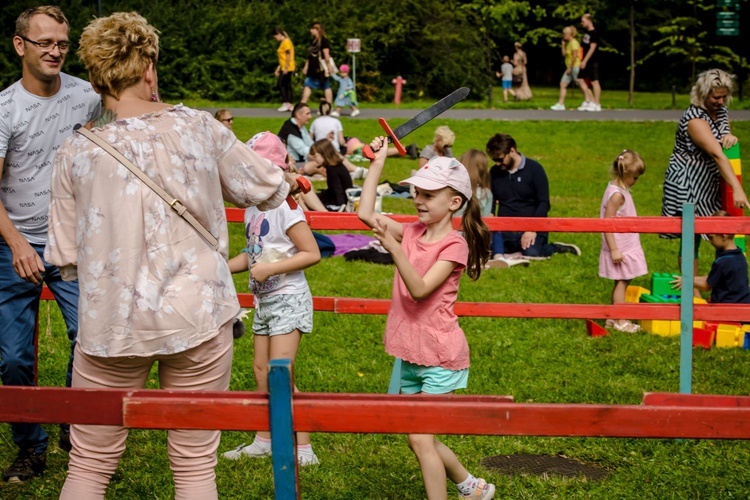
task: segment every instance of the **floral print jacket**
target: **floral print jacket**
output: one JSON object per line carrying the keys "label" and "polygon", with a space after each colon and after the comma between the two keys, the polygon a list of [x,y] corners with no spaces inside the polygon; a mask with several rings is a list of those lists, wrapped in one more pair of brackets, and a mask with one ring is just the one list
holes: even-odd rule
{"label": "floral print jacket", "polygon": [[146,185],[101,148],[80,134],[73,134],[58,151],[53,165],[48,242],[44,259],[61,268],[65,277],[76,270],[80,288],[78,344],[85,353],[99,357],[148,356],[180,352],[197,346],[217,335],[222,325],[231,320],[240,308],[226,259],[228,252],[228,233],[223,199],[240,207],[257,206],[262,210],[277,207],[285,198],[289,189],[282,171],[238,141],[234,134],[209,114],[179,105],[136,118],[122,119],[92,130],[135,164],[185,206],[219,241],[218,252]]}

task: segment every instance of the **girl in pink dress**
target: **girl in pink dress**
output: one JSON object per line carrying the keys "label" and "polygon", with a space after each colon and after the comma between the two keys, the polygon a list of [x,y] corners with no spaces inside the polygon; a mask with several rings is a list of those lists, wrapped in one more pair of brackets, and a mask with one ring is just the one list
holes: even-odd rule
{"label": "girl in pink dress", "polygon": [[[647,273],[647,264],[638,233],[602,233],[602,245],[599,263],[599,276],[614,280],[612,304],[624,303],[626,290],[632,279]],[[612,179],[605,190],[600,209],[600,217],[633,217],[637,216],[630,189],[645,170],[645,163],[635,151],[623,150],[614,161],[610,173]],[[639,326],[627,320],[607,320],[607,326],[623,332],[633,333],[641,330]]]}
{"label": "girl in pink dress", "polygon": [[[480,204],[473,192],[468,171],[458,160],[446,157],[434,157],[412,176],[398,184],[414,186],[418,222],[403,224],[375,212],[376,190],[388,150],[385,136],[372,140],[371,147],[377,152],[364,183],[358,211],[359,218],[373,230],[375,236],[392,256],[397,269],[384,340],[386,352],[401,359],[400,394],[448,394],[467,386],[469,367],[469,347],[454,311],[460,277],[465,270],[471,279],[477,279],[489,256],[490,233],[481,218]],[[446,477],[456,484],[461,498],[488,500],[494,496],[495,486],[470,474],[449,448],[430,434],[410,434],[407,439],[419,462],[427,498],[446,498]],[[462,234],[453,228],[452,219],[460,208],[465,208],[461,221]]]}

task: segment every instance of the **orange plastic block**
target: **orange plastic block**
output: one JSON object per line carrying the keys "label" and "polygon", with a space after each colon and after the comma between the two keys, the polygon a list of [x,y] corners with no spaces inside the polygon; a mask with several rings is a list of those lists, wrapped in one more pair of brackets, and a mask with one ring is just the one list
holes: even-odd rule
{"label": "orange plastic block", "polygon": [[707,350],[714,344],[716,332],[703,328],[694,328],[693,333],[693,341],[692,343],[693,347],[702,347]]}
{"label": "orange plastic block", "polygon": [[630,285],[626,288],[625,301],[627,303],[639,303],[641,294],[650,294],[651,291],[643,287]]}
{"label": "orange plastic block", "polygon": [[742,347],[744,342],[744,333],[740,326],[725,324],[720,324],[717,329],[716,334],[716,346],[721,348]]}

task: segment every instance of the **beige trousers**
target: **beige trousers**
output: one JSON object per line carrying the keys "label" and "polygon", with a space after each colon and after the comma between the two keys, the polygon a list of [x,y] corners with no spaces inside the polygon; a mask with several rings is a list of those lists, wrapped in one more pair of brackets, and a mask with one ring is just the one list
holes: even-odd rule
{"label": "beige trousers", "polygon": [[[192,349],[176,354],[147,357],[123,357],[105,358],[87,355],[76,346],[74,361],[72,387],[77,388],[110,388],[115,389],[144,388],[153,363],[157,361],[160,387],[164,389],[219,391],[229,389],[233,348],[232,322],[227,322],[216,337]],[[67,500],[103,499],[110,480],[124,451],[128,430],[120,426],[75,425],[71,426],[72,450],[70,454],[69,472],[59,498]],[[176,499],[218,499],[214,469],[217,463],[216,454],[220,439],[220,431],[186,430],[168,430],[168,453],[174,477]]]}

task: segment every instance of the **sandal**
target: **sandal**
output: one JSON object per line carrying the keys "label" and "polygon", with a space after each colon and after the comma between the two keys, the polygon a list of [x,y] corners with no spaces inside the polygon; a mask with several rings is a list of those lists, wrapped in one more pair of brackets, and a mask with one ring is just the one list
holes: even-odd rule
{"label": "sandal", "polygon": [[636,333],[642,330],[640,326],[627,320],[624,320],[620,322],[613,323],[613,328],[618,331],[628,333]]}

